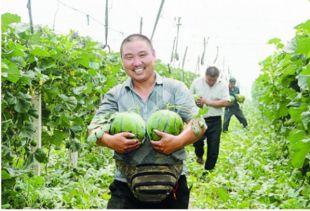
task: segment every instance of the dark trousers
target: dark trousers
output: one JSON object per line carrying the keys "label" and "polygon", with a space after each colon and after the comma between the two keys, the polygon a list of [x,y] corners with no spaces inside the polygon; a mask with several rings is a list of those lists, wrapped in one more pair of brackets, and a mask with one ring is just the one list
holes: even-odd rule
{"label": "dark trousers", "polygon": [[235,115],[239,122],[245,127],[247,127],[248,124],[246,119],[242,111],[239,107],[235,107],[231,108],[226,108],[225,111],[224,118],[223,131],[228,131],[229,124],[232,116]]}
{"label": "dark trousers", "polygon": [[207,141],[207,158],[205,164],[205,168],[206,170],[210,170],[214,168],[218,158],[220,142],[220,138],[222,126],[221,116],[217,116],[215,117],[211,117],[205,118],[205,121],[208,127],[208,128],[205,133],[203,138],[194,143],[196,157],[203,157],[204,151],[204,140],[206,137]]}
{"label": "dark trousers", "polygon": [[175,188],[175,196],[172,192],[168,197],[168,198],[163,201],[159,203],[152,203],[142,202],[135,198],[133,194],[129,188],[127,183],[122,182],[115,180],[112,183],[109,188],[111,192],[111,197],[106,208],[111,209],[188,209],[189,201],[189,189],[187,185],[186,175],[181,175],[179,179]]}

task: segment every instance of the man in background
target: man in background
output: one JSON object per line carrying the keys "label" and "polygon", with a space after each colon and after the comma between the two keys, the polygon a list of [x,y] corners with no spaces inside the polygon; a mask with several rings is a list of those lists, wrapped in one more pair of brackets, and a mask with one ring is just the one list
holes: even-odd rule
{"label": "man in background", "polygon": [[242,111],[238,102],[238,94],[240,94],[240,90],[239,89],[236,85],[236,79],[234,78],[230,78],[229,83],[229,92],[230,96],[232,96],[234,100],[232,101],[231,102],[230,106],[229,106],[225,108],[224,121],[223,128],[223,132],[228,132],[228,129],[230,121],[232,116],[235,115],[236,117],[243,126],[245,128],[247,128],[248,124],[246,119]]}
{"label": "man in background", "polygon": [[202,107],[205,105],[209,107],[207,114],[205,114],[204,118],[208,128],[205,133],[203,138],[198,141],[194,143],[196,157],[199,164],[203,164],[204,146],[204,140],[206,137],[207,143],[207,156],[204,168],[205,168],[205,172],[202,174],[206,174],[210,170],[214,169],[216,163],[218,158],[219,153],[220,139],[222,128],[222,122],[221,117],[223,113],[222,107],[230,106],[230,100],[228,88],[228,84],[223,81],[218,79],[220,73],[217,67],[213,66],[209,66],[206,70],[205,76],[195,79],[192,84],[190,89],[193,94],[200,97],[196,100],[196,104],[198,107]]}

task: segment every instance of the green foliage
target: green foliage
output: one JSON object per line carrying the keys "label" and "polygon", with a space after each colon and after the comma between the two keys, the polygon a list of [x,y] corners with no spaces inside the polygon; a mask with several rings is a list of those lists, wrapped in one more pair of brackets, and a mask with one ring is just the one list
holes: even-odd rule
{"label": "green foliage", "polygon": [[268,42],[275,45],[278,51],[261,62],[262,71],[261,75],[257,78],[253,87],[253,97],[264,116],[271,120],[273,124],[278,125],[277,130],[282,132],[288,140],[288,147],[292,165],[298,169],[309,163],[310,151],[310,132],[309,128],[310,120],[309,116],[310,108],[310,29],[309,31],[310,20],[296,26],[296,35],[285,47],[279,38],[274,38]]}

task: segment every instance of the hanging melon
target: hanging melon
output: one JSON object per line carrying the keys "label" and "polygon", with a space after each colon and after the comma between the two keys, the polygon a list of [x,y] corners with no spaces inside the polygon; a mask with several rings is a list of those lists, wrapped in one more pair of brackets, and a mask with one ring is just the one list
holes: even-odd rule
{"label": "hanging melon", "polygon": [[119,112],[121,113],[117,113],[114,119],[111,124],[110,133],[112,135],[123,132],[129,132],[134,134],[136,139],[137,138],[141,141],[144,139],[145,135],[146,128],[145,126],[145,122],[142,117],[138,114],[133,112]]}
{"label": "hanging melon", "polygon": [[155,112],[149,117],[149,118],[147,122],[147,133],[150,139],[151,140],[156,141],[160,140],[160,137],[153,131],[156,130],[168,133],[173,135],[177,135],[180,134],[183,129],[183,122],[180,116],[176,113],[172,111],[168,110],[160,110]]}

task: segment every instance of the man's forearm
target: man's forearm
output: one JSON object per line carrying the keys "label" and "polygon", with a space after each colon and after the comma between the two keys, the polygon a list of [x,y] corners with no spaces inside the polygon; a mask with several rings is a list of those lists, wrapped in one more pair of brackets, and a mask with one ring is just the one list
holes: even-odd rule
{"label": "man's forearm", "polygon": [[[206,124],[201,125],[200,123],[194,121],[198,121],[200,120],[196,119],[188,123],[186,127],[179,136],[180,136],[181,142],[183,147],[185,147],[187,145],[194,143],[202,137],[207,129],[207,128]],[[197,134],[197,130],[199,131]]]}
{"label": "man's forearm", "polygon": [[230,105],[229,101],[227,100],[206,100],[205,103],[205,105],[217,108],[226,107]]}

